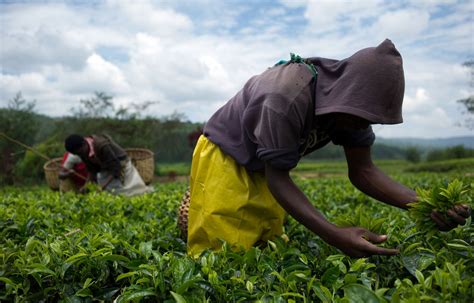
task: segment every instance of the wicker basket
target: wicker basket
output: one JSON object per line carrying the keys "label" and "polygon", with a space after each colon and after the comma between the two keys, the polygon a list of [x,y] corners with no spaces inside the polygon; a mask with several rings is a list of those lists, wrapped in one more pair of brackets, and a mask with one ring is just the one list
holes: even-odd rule
{"label": "wicker basket", "polygon": [[59,182],[59,188],[60,192],[79,192],[81,186],[80,186],[72,181],[70,178],[65,178],[67,179],[60,179]]}
{"label": "wicker basket", "polygon": [[186,241],[187,240],[188,230],[188,217],[190,202],[190,191],[189,187],[188,187],[182,198],[180,206],[178,210],[178,227],[181,233],[181,238],[185,240]]}
{"label": "wicker basket", "polygon": [[130,158],[133,164],[144,181],[147,185],[151,183],[154,175],[154,166],[155,168],[154,154],[151,150],[139,148],[126,148],[125,150]]}
{"label": "wicker basket", "polygon": [[43,167],[45,175],[46,180],[49,187],[53,190],[58,190],[59,188],[59,171],[61,167],[61,164],[62,158],[54,158],[45,163]]}

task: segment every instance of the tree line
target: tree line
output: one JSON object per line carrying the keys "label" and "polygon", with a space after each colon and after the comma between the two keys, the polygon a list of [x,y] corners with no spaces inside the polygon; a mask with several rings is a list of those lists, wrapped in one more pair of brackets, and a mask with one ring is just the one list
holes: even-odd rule
{"label": "tree line", "polygon": [[[158,118],[142,115],[154,102],[148,101],[138,104],[131,104],[126,108],[122,107],[116,108],[113,101],[113,97],[103,92],[97,92],[89,99],[79,100],[79,106],[71,109],[72,115],[64,117],[55,118],[35,113],[35,101],[26,101],[20,92],[9,101],[7,108],[0,108],[0,132],[33,148],[40,153],[50,158],[62,157],[64,150],[64,140],[68,135],[75,133],[85,135],[103,133],[109,134],[117,143],[126,148],[136,147],[149,149],[154,152],[155,160],[158,164],[165,163],[191,162],[194,145],[204,124],[189,122],[184,115],[176,112],[170,115]],[[27,180],[34,182],[43,178],[43,165],[47,161],[36,153],[27,150],[23,147],[1,137],[0,142],[0,183],[5,184],[21,183]],[[405,159],[415,163],[424,160],[439,160],[451,158],[474,157],[474,150],[467,149],[461,146],[448,149],[427,152],[416,147],[402,148],[375,143],[372,149],[373,159]],[[325,147],[305,157],[316,160],[324,159],[335,160],[345,159],[342,148],[329,144]]]}

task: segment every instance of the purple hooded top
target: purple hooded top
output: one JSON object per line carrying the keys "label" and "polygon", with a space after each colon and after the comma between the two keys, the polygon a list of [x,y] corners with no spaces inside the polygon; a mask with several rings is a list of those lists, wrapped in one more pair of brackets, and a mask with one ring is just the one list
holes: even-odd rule
{"label": "purple hooded top", "polygon": [[204,135],[224,152],[251,171],[263,171],[266,162],[279,169],[291,169],[296,166],[301,157],[323,146],[331,141],[335,144],[346,146],[371,146],[375,139],[371,127],[363,130],[342,130],[326,119],[318,119],[318,116],[330,113],[345,113],[361,117],[373,123],[394,124],[402,122],[401,110],[404,91],[404,79],[401,55],[390,40],[385,40],[379,46],[363,49],[348,58],[339,61],[319,57],[309,58],[304,61],[313,64],[318,72],[316,79],[304,63],[291,62],[270,68],[260,74],[249,79],[242,89],[212,116],[204,128]]}
{"label": "purple hooded top", "polygon": [[316,87],[316,115],[338,112],[356,115],[376,124],[395,124],[403,122],[401,110],[404,92],[404,75],[401,56],[391,41],[387,39],[376,47],[362,49],[346,59],[340,61],[322,58],[310,58],[309,61],[317,66],[318,76]]}

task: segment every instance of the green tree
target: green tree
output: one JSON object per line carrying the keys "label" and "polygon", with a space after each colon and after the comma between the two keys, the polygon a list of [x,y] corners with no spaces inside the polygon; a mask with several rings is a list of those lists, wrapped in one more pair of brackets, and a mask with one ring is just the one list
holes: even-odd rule
{"label": "green tree", "polygon": [[413,163],[417,163],[420,162],[421,158],[421,154],[418,148],[414,147],[409,147],[406,149],[405,156],[406,160]]}
{"label": "green tree", "polygon": [[72,111],[76,117],[83,118],[92,118],[107,117],[111,115],[114,110],[113,97],[109,95],[104,92],[95,92],[93,97],[87,99],[83,99],[79,100],[80,104],[81,105],[77,108],[72,107]]}
{"label": "green tree", "polygon": [[131,103],[126,106],[122,106],[116,110],[115,114],[115,118],[124,120],[129,119],[138,119],[142,118],[142,113],[145,112],[151,106],[158,103],[157,101],[144,101],[146,102],[138,103]]}
{"label": "green tree", "polygon": [[14,167],[19,158],[23,156],[25,151],[23,147],[16,145],[7,139],[7,136],[25,144],[30,145],[34,143],[38,128],[38,120],[34,110],[37,101],[28,101],[24,99],[20,91],[8,102],[8,107],[5,109],[0,109],[0,133],[3,133],[0,139],[0,182],[11,185],[14,181]]}
{"label": "green tree", "polygon": [[159,102],[156,101],[147,101],[139,103],[131,103],[126,106],[120,106],[117,110],[112,96],[104,92],[96,91],[93,97],[86,99],[79,99],[80,106],[71,108],[71,110],[76,118],[115,118],[124,120],[129,119],[138,119],[142,117],[142,113],[147,111],[146,110],[151,106]]}
{"label": "green tree", "polygon": [[474,150],[472,149],[467,148],[462,145],[459,145],[455,146],[443,149],[437,149],[432,151],[428,153],[427,157],[427,161],[435,161],[453,159],[458,159],[474,157]]}

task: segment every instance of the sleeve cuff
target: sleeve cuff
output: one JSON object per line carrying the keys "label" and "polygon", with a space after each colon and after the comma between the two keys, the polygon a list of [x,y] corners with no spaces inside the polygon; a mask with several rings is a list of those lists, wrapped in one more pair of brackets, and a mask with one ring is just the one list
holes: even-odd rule
{"label": "sleeve cuff", "polygon": [[297,164],[300,158],[298,151],[286,149],[272,149],[258,148],[256,152],[258,158],[263,161],[270,164],[272,167],[283,170],[290,170],[294,168]]}
{"label": "sleeve cuff", "polygon": [[335,145],[339,145],[353,147],[365,147],[372,146],[375,140],[375,135],[373,132],[371,126],[370,128],[359,130],[338,130],[331,134],[331,140]]}

